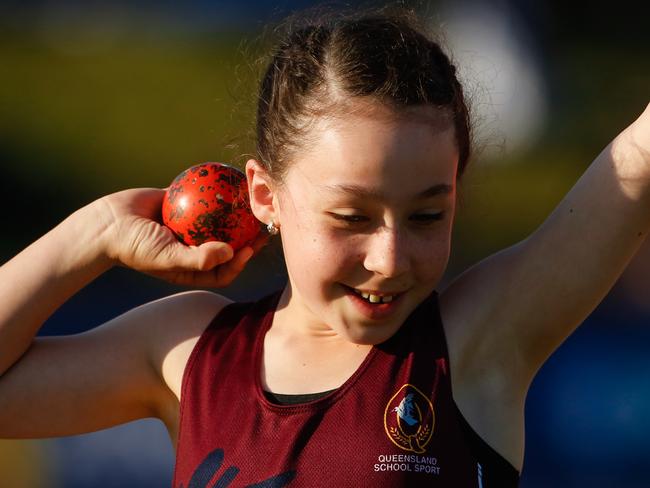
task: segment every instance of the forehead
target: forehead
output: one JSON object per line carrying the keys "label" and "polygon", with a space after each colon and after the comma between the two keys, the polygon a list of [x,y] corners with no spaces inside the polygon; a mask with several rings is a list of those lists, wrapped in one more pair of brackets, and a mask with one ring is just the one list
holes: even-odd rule
{"label": "forehead", "polygon": [[454,192],[458,154],[453,127],[444,113],[434,113],[435,109],[423,108],[419,114],[416,109],[398,114],[387,109],[385,113],[364,111],[315,122],[308,144],[296,157],[288,169],[287,182],[294,190],[309,193],[306,198],[359,198],[381,200],[396,200],[429,198]]}

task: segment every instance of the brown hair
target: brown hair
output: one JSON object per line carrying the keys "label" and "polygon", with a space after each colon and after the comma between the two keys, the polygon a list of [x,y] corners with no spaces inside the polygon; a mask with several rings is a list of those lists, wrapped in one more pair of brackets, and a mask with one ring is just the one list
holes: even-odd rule
{"label": "brown hair", "polygon": [[317,117],[340,110],[347,97],[376,100],[395,110],[424,105],[431,105],[447,111],[453,121],[459,153],[458,176],[462,175],[471,154],[471,134],[469,113],[462,88],[456,76],[456,68],[438,44],[427,36],[412,12],[401,8],[397,10],[384,8],[370,12],[305,15],[286,23],[284,39],[280,41],[261,81],[257,112],[257,156],[273,179],[280,182],[286,173],[290,157],[305,143],[310,127]]}

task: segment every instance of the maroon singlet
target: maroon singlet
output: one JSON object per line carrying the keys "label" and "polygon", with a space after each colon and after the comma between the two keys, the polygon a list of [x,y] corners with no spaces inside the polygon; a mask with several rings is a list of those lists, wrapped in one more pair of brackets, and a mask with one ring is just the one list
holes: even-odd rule
{"label": "maroon singlet", "polygon": [[452,398],[447,349],[435,291],[418,306],[395,335],[385,342],[373,347],[360,367],[340,388],[316,400],[301,404],[283,405],[272,403],[263,392],[260,379],[263,339],[270,326],[281,292],[277,292],[254,303],[234,303],[225,307],[204,331],[190,356],[183,376],[179,435],[173,486],[177,488],[350,487],[396,488],[403,487],[505,488],[517,486],[519,474],[508,462],[482,440],[465,421]]}

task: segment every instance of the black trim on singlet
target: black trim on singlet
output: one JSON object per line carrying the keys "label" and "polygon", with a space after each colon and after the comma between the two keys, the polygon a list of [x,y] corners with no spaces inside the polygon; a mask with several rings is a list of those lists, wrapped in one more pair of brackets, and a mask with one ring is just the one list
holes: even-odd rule
{"label": "black trim on singlet", "polygon": [[454,401],[454,405],[465,437],[469,444],[470,448],[478,460],[481,465],[482,471],[482,484],[485,488],[492,487],[517,487],[519,483],[520,473],[514,466],[488,444],[473,428],[468,422]]}
{"label": "black trim on singlet", "polygon": [[267,399],[273,403],[281,405],[292,405],[310,402],[317,400],[336,390],[329,390],[329,391],[306,394],[281,394],[264,391],[264,394]]}

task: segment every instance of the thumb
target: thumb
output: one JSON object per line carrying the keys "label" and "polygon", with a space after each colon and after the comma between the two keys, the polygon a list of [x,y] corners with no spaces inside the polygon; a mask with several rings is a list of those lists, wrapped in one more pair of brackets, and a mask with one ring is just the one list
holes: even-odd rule
{"label": "thumb", "polygon": [[178,269],[202,271],[208,271],[232,259],[234,253],[232,247],[226,243],[213,241],[204,243],[198,246],[188,246],[176,241],[167,248],[167,255],[164,260],[166,262],[162,267],[168,269]]}

